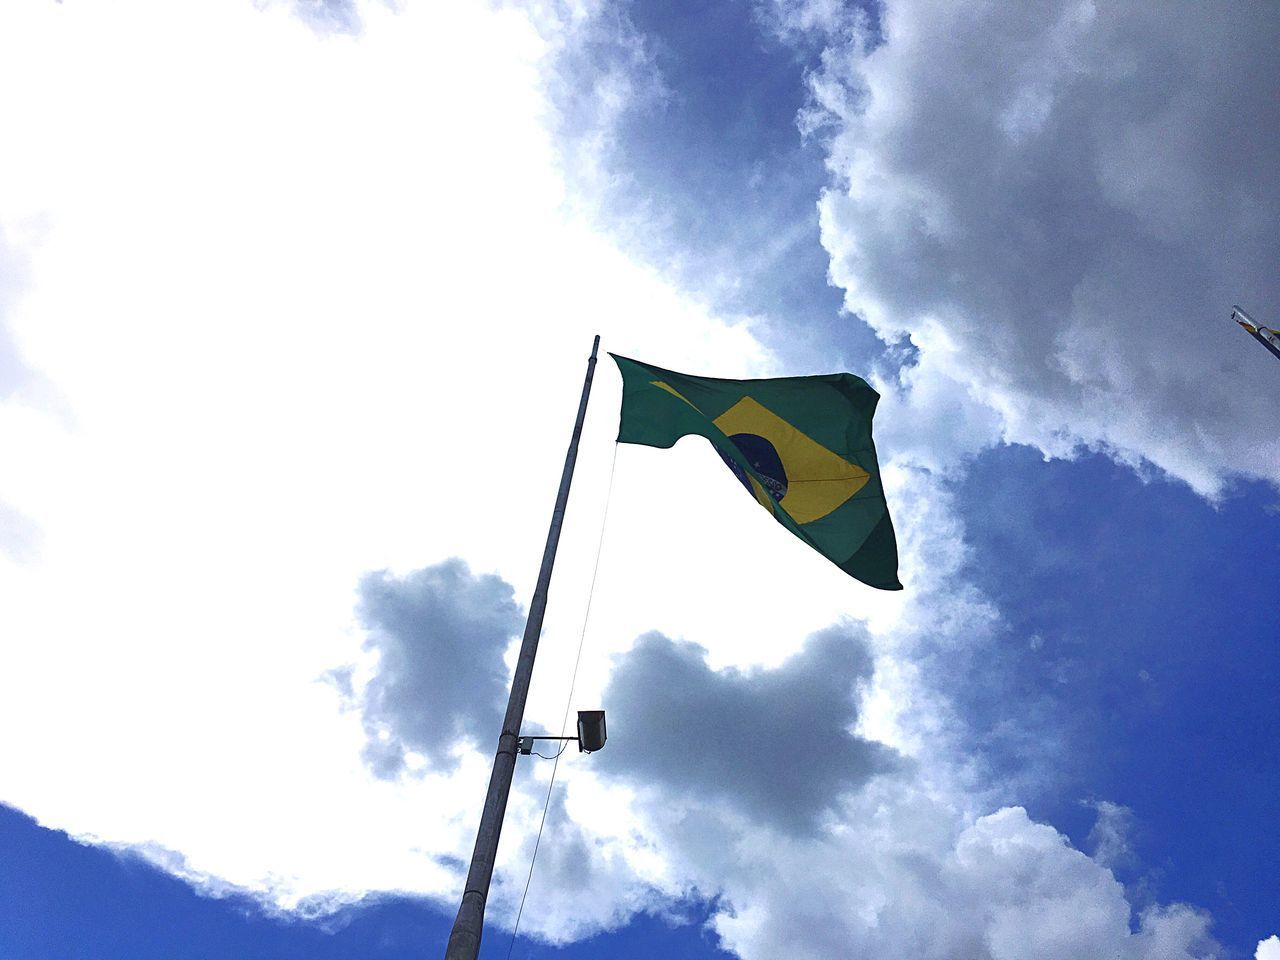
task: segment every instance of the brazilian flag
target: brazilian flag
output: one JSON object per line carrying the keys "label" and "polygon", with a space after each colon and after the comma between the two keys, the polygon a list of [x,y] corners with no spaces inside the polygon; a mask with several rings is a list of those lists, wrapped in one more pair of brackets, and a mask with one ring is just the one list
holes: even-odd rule
{"label": "brazilian flag", "polygon": [[877,589],[898,590],[896,541],[881,483],[870,425],[880,396],[863,380],[849,373],[769,379],[733,380],[685,375],[612,354],[624,379],[619,441],[668,449],[685,434],[705,436],[744,486],[777,521],[853,577]]}

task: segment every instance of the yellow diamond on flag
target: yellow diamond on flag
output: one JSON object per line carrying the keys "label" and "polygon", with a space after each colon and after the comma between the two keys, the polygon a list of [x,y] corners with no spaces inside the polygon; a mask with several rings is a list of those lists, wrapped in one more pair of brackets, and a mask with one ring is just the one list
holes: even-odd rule
{"label": "yellow diamond on flag", "polygon": [[[741,399],[713,421],[722,432],[741,447],[736,438],[744,436],[761,438],[769,443],[776,452],[785,475],[785,487],[778,503],[796,523],[805,524],[827,516],[857,493],[869,480],[868,472],[832,452],[748,396]],[[753,491],[761,503],[771,508],[768,494],[753,484]]]}

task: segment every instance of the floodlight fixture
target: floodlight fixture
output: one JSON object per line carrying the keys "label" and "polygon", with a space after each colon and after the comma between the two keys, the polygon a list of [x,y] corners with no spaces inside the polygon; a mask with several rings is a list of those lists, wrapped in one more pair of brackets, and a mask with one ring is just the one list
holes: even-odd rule
{"label": "floodlight fixture", "polygon": [[590,753],[602,749],[607,739],[605,717],[605,711],[601,710],[578,711],[578,739],[580,752]]}
{"label": "floodlight fixture", "polygon": [[580,752],[591,753],[602,749],[607,738],[606,732],[605,711],[601,710],[578,711],[578,733],[577,737],[555,736],[519,736],[517,744],[518,752],[522,755],[533,754],[533,745],[538,740],[577,741]]}

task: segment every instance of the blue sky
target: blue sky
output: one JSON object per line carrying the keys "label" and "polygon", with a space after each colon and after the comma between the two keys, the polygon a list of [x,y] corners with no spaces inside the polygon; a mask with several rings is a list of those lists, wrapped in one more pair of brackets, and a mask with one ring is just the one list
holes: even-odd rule
{"label": "blue sky", "polygon": [[[1280,537],[1280,524],[1266,490],[1246,488],[1215,510],[1178,485],[1159,481],[1144,483],[1102,457],[1046,464],[1025,450],[1009,448],[985,455],[970,470],[961,493],[974,520],[975,572],[1004,610],[1016,611],[996,662],[969,662],[957,675],[958,692],[981,731],[1030,709],[1043,718],[1043,737],[1063,737],[1049,791],[1030,807],[1034,814],[1061,826],[1086,850],[1095,813],[1080,802],[1103,797],[1138,812],[1133,858],[1121,875],[1129,882],[1146,882],[1157,897],[1198,903],[1213,911],[1218,937],[1240,949],[1262,936],[1248,919],[1274,915],[1275,894],[1257,878],[1266,877],[1277,856],[1276,838],[1263,828],[1251,832],[1245,823],[1263,824],[1274,809],[1279,772],[1268,756],[1269,733],[1280,719],[1271,691],[1277,682],[1273,611],[1260,601],[1245,558],[1265,556]],[[1024,751],[1004,748],[996,738],[992,761],[1009,769],[1025,759]],[[1016,638],[1042,637],[1035,651]]]}
{"label": "blue sky", "polygon": [[[1280,120],[1267,63],[1280,23],[1268,4],[1158,18],[1142,5],[1053,1],[1002,11],[893,0],[870,9],[820,0],[552,5],[538,11],[470,4],[125,5],[115,18],[72,1],[1,16],[0,90],[21,78],[39,98],[0,97],[0,120],[20,145],[0,166],[0,438],[19,455],[0,488],[5,726],[20,733],[0,757],[0,953],[16,957],[399,957],[443,952],[506,681],[591,331],[610,349],[697,374],[760,376],[853,370],[882,391],[876,427],[908,588],[891,597],[851,584],[767,524],[705,449],[622,450],[608,491],[618,385],[602,365],[526,726],[560,723],[606,496],[611,515],[575,705],[610,709],[610,750],[563,764],[513,957],[742,956],[1255,958],[1280,957],[1280,885],[1277,610],[1268,567],[1280,543],[1280,447],[1266,411],[1280,366],[1228,320],[1232,302],[1275,320]],[[481,956],[505,956],[550,767],[521,762]],[[739,757],[703,757],[664,722],[707,703],[725,731],[780,718]],[[833,772],[782,717],[841,747]],[[827,892],[815,908],[794,892],[810,881]]]}

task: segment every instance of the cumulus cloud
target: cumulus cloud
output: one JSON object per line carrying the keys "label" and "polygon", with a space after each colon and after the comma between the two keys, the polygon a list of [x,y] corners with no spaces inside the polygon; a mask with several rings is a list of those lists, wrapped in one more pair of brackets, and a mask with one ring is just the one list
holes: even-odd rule
{"label": "cumulus cloud", "polygon": [[[1088,960],[1101,956],[1163,960],[1212,957],[1215,949],[1204,914],[1182,906],[1155,909],[1133,918],[1122,887],[1108,870],[1070,846],[1056,829],[1031,821],[1022,808],[1010,807],[966,823],[954,821],[955,833],[947,832],[928,803],[906,791],[875,794],[876,808],[852,811],[848,829],[825,843],[804,848],[770,845],[739,866],[732,888],[724,894],[730,906],[712,921],[727,945],[748,960],[781,955],[818,958],[834,956],[952,958],[960,956],[994,960],[1034,957]],[[812,895],[796,896],[797,890],[814,891]]]}
{"label": "cumulus cloud", "polygon": [[[69,411],[60,419],[11,394],[0,403],[2,634],[12,638],[0,676],[0,715],[35,732],[0,744],[8,802],[80,837],[181,851],[195,876],[216,876],[286,910],[324,896],[393,890],[452,897],[475,834],[474,807],[488,777],[491,748],[475,749],[452,699],[440,720],[463,726],[457,755],[435,753],[420,731],[388,749],[382,771],[414,770],[392,782],[369,774],[362,710],[336,711],[334,691],[314,679],[349,661],[348,692],[359,699],[381,650],[397,656],[422,637],[389,633],[361,658],[366,632],[353,616],[355,586],[368,570],[408,571],[456,555],[530,593],[592,333],[623,353],[660,354],[675,368],[714,355],[727,375],[759,374],[769,358],[745,323],[728,323],[569,213],[547,87],[563,56],[593,33],[602,4],[360,3],[358,35],[319,35],[285,2],[128,2],[107,9],[89,4],[0,5],[0,88],[32,90],[31,97],[0,97],[0,225],[13,262],[30,263],[29,282],[3,306],[16,350]],[[544,676],[568,677],[566,637],[586,598],[590,506],[604,500],[618,387],[602,370],[597,379],[538,667]],[[508,871],[541,810],[513,796],[498,871]],[[616,522],[617,574],[657,566],[658,543],[639,535],[633,550]],[[611,631],[621,641],[685,615],[678,596],[644,606],[645,623]],[[534,682],[529,722],[560,722],[563,687]],[[401,717],[399,692],[433,681],[408,671],[381,692],[388,715]],[[737,618],[748,632],[767,619],[754,610]],[[600,690],[587,661],[578,688]],[[686,579],[695,557],[664,565]],[[129,624],[101,644],[102,624]]]}
{"label": "cumulus cloud", "polygon": [[790,42],[808,45],[839,37],[850,38],[866,36],[874,31],[873,17],[867,8],[839,0],[773,0],[758,5],[756,12],[763,26],[777,36]]}
{"label": "cumulus cloud", "polygon": [[293,0],[294,9],[301,18],[319,32],[357,33],[362,25],[356,0]]}
{"label": "cumulus cloud", "polygon": [[[372,770],[380,777],[393,777],[405,770],[407,754],[416,753],[438,765],[451,765],[460,738],[478,744],[496,738],[508,684],[502,654],[522,626],[522,616],[511,586],[495,574],[473,575],[464,561],[456,558],[397,577],[385,571],[368,574],[360,585],[359,618],[369,633],[365,648],[377,654],[376,668],[360,695],[363,720],[369,739],[364,755]],[[350,691],[350,670],[338,672],[336,679]]]}
{"label": "cumulus cloud", "polygon": [[1133,810],[1123,805],[1104,800],[1098,800],[1086,804],[1096,810],[1097,818],[1088,835],[1088,842],[1092,846],[1094,859],[1104,866],[1113,869],[1126,863],[1132,858],[1129,838],[1134,822]]}
{"label": "cumulus cloud", "polygon": [[[795,655],[769,668],[715,668],[700,647],[648,633],[617,660],[602,700],[612,720],[609,748],[575,770],[565,790],[574,821],[566,840],[574,852],[574,869],[589,871],[613,902],[648,908],[693,896],[712,903],[710,925],[724,948],[748,960],[776,957],[821,958],[854,955],[877,960],[910,956],[928,960],[1117,957],[1127,960],[1203,960],[1220,955],[1207,913],[1182,903],[1135,908],[1112,870],[1125,865],[1135,816],[1119,803],[1097,800],[1098,821],[1082,852],[1054,827],[1033,821],[1022,807],[995,798],[1018,792],[1025,770],[1002,778],[997,790],[972,765],[974,736],[929,675],[948,670],[956,656],[990,657],[999,615],[963,581],[963,537],[941,481],[928,471],[893,466],[886,482],[905,492],[903,553],[945,585],[926,591],[890,626],[871,633],[850,626],[818,633]],[[572,904],[546,884],[537,901],[553,916],[567,918]],[[561,940],[568,918],[553,923],[526,917],[526,931]],[[1041,744],[1023,763],[1030,769],[1051,758],[1054,747]],[[854,761],[823,769],[824,758],[843,756]],[[895,745],[877,755],[871,737]],[[789,796],[796,810],[779,812]],[[718,651],[725,638],[706,638]],[[1026,735],[1041,740],[1032,721]],[[612,922],[601,907],[597,922]]]}
{"label": "cumulus cloud", "polygon": [[[420,565],[423,549],[528,578],[546,527],[525,492],[553,489],[561,448],[548,457],[547,424],[576,401],[581,353],[597,324],[621,346],[639,341],[679,368],[714,355],[724,375],[765,375],[770,360],[746,326],[725,324],[560,211],[566,191],[546,129],[546,83],[600,5],[489,8],[462,3],[360,6],[360,37],[317,37],[283,6],[131,4],[120,10],[14,8],[0,73],[43,94],[0,101],[15,148],[0,154],[0,205],[6,226],[51,216],[19,337],[84,420],[74,438],[3,411],[5,443],[20,450],[0,492],[48,532],[41,566],[5,565],[4,630],[21,638],[0,706],[37,733],[2,745],[13,799],[51,823],[141,849],[182,851],[181,875],[235,885],[284,908],[350,900],[371,889],[455,896],[491,757],[466,745],[493,735],[506,677],[500,654],[519,624],[510,588],[457,562],[364,581],[359,625],[350,624],[349,588],[362,570]],[[585,683],[611,712],[612,741],[595,766],[570,764],[548,822],[567,833],[539,854],[549,881],[528,928],[557,940],[621,922],[634,911],[691,896],[719,898],[714,927],[741,956],[1005,956],[1020,937],[1059,952],[1063,912],[1085,915],[1075,956],[1191,957],[1204,936],[1205,918],[1180,906],[1142,916],[1132,934],[1122,891],[1104,868],[1016,809],[979,819],[995,806],[947,781],[953,719],[918,680],[920,650],[975,640],[996,615],[958,576],[962,532],[945,499],[905,465],[886,465],[905,554],[949,590],[921,582],[916,606],[901,597],[859,597],[875,636],[847,627],[817,635],[788,661],[778,652],[849,607],[849,585],[755,514],[715,513],[722,467],[675,449],[658,472],[638,455],[620,473],[618,499],[666,493],[672,458],[690,467],[681,498],[722,554],[716,566],[652,538],[653,509],[613,520],[615,602],[597,604],[615,639],[655,626],[704,642],[710,653],[652,635],[620,659],[613,687],[588,663]],[[542,801],[538,765],[521,767],[508,815],[491,919],[500,925],[519,888]],[[798,606],[708,610],[701,599],[757,576],[761,542],[795,560],[772,584]],[[680,730],[709,714],[725,732],[756,716],[742,749],[701,753],[716,782],[691,766]],[[973,385],[962,362],[930,350],[922,341],[918,376],[947,375],[932,397],[963,403]],[[311,682],[322,669],[349,657],[365,635],[372,663],[335,677],[362,712],[335,717],[331,694]],[[984,408],[952,421],[965,450],[1004,423]],[[530,719],[559,721],[560,691],[545,683],[531,693]],[[371,781],[360,751],[386,776],[423,762],[423,776]],[[1030,100],[1008,123],[1024,139],[1039,114]],[[130,624],[109,649],[96,641],[102,621]],[[574,551],[564,550],[560,601],[569,595]],[[651,597],[633,602],[637,570],[651,575]],[[573,899],[590,872],[591,913]],[[586,455],[574,500],[593,489]],[[826,899],[795,896],[820,884]],[[842,763],[816,763],[820,746]]]}
{"label": "cumulus cloud", "polygon": [[1273,935],[1258,943],[1255,954],[1255,960],[1280,960],[1280,936]]}
{"label": "cumulus cloud", "polygon": [[[823,241],[831,255],[831,278],[845,290],[845,303],[888,341],[910,336],[931,379],[964,385],[949,392],[999,415],[985,439],[1032,443],[1051,455],[1069,455],[1083,444],[1137,465],[1153,464],[1206,493],[1218,493],[1232,474],[1278,480],[1280,443],[1263,418],[1247,415],[1248,399],[1264,393],[1275,378],[1274,363],[1227,321],[1233,301],[1266,316],[1280,300],[1271,252],[1280,247],[1280,189],[1271,173],[1280,160],[1280,99],[1265,64],[1280,35],[1280,22],[1265,1],[1227,10],[1190,3],[1172,9],[1071,0],[978,9],[927,0],[901,0],[883,6],[880,44],[860,31],[833,34],[811,79],[814,107],[805,117],[810,132],[825,137],[834,183],[820,201]],[[903,389],[940,391],[910,373]]]}
{"label": "cumulus cloud", "polygon": [[0,401],[16,398],[30,399],[34,387],[43,386],[38,376],[24,360],[18,343],[11,329],[11,318],[17,305],[26,292],[30,282],[30,263],[19,245],[11,241],[2,223],[0,223]]}
{"label": "cumulus cloud", "polygon": [[[902,757],[851,732],[874,679],[867,636],[846,627],[815,634],[800,652],[772,669],[712,669],[700,647],[648,633],[617,664],[603,699],[611,718],[610,744],[565,789],[573,817],[543,841],[565,844],[564,863],[616,906],[591,908],[597,924],[616,923],[620,903],[630,910],[694,896],[713,903],[710,924],[725,948],[746,959],[832,957],[1013,960],[1028,956],[1070,960],[1107,956],[1136,960],[1205,960],[1218,954],[1207,914],[1183,904],[1158,905],[1136,913],[1110,867],[1124,857],[1127,808],[1101,800],[1092,857],[1074,848],[1064,835],[1013,805],[975,816],[975,795],[957,789],[940,766]],[[567,927],[586,933],[592,926],[572,917],[572,897],[544,883],[537,900],[550,916],[527,921],[527,931],[562,940]]]}
{"label": "cumulus cloud", "polygon": [[[599,825],[601,810],[593,804],[583,802],[582,790],[555,789],[550,795],[541,843],[532,877],[526,873],[538,835],[532,830],[509,838],[504,830],[503,844],[511,844],[512,862],[521,868],[499,873],[490,894],[487,922],[497,925],[511,925],[524,893],[525,880],[530,880],[525,909],[521,922],[521,932],[550,942],[565,943],[626,924],[638,911],[667,912],[672,908],[655,884],[646,880],[636,868],[634,849],[624,844],[603,842]],[[515,802],[540,816],[546,790],[535,788],[513,796]],[[538,772],[546,774],[549,762]]]}
{"label": "cumulus cloud", "polygon": [[832,809],[840,795],[895,767],[893,751],[852,732],[858,720],[856,687],[871,674],[871,661],[861,628],[831,629],[810,638],[802,651],[774,670],[712,670],[705,660],[706,650],[694,644],[676,642],[655,633],[644,636],[618,663],[603,697],[613,722],[610,749],[600,765],[645,789],[662,788],[668,799],[717,797],[751,818],[758,825],[794,831],[811,829],[821,814]]}
{"label": "cumulus cloud", "polygon": [[[1207,960],[1220,954],[1205,913],[1180,903],[1133,911],[1123,886],[1106,866],[1076,849],[1053,827],[1032,821],[1022,807],[1005,807],[985,816],[972,816],[929,787],[913,770],[875,778],[840,801],[840,816],[815,833],[761,832],[761,822],[726,813],[714,791],[692,792],[678,784],[658,783],[651,795],[627,809],[626,845],[661,861],[657,870],[632,863],[622,877],[609,875],[602,851],[613,851],[616,864],[621,846],[580,812],[567,840],[574,871],[589,871],[592,890],[611,890],[610,903],[652,904],[659,896],[669,903],[691,895],[713,903],[709,924],[724,948],[747,960],[775,957],[820,958],[851,955],[879,960],[909,956],[930,960],[1016,960],[1029,956],[1066,960],[1118,957],[1127,960]],[[572,908],[570,894],[543,886],[537,902],[552,915],[567,918]],[[549,926],[535,917],[527,929],[559,940],[569,919]],[[602,906],[594,905],[599,922],[609,925]],[[582,845],[581,830],[591,833],[595,843]],[[762,757],[746,761],[764,766]]]}
{"label": "cumulus cloud", "polygon": [[38,556],[40,541],[40,532],[38,526],[28,517],[0,501],[0,551],[16,561],[26,561]]}

